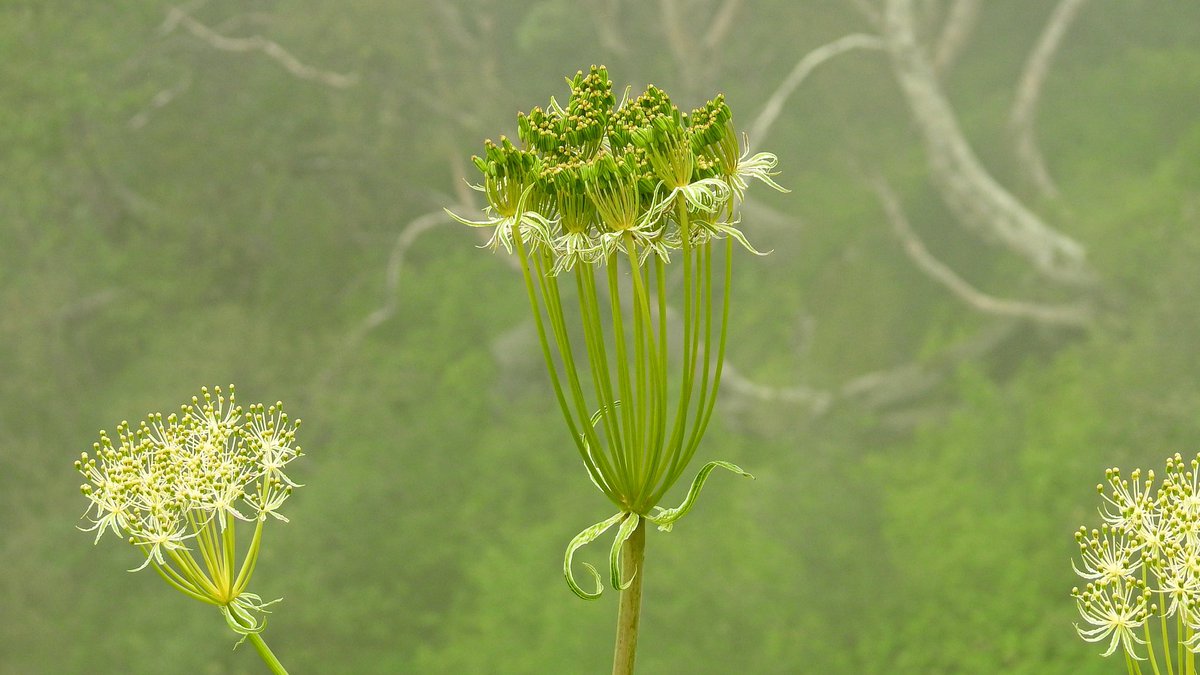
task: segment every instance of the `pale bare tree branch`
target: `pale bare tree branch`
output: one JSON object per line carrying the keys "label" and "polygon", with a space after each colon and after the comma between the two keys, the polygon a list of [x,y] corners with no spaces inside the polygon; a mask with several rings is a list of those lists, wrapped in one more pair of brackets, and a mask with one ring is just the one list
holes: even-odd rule
{"label": "pale bare tree branch", "polygon": [[741,0],[721,0],[701,36],[699,27],[694,31],[686,19],[710,15],[708,4],[698,3],[694,0],[681,0],[690,6],[681,12],[680,0],[659,0],[660,19],[659,23],[682,80],[684,94],[682,98],[689,98],[704,94],[702,90],[718,72],[720,65],[721,43],[733,27],[736,14],[741,4]]}
{"label": "pale bare tree branch", "polygon": [[722,369],[722,389],[738,395],[766,402],[779,402],[800,405],[808,409],[811,415],[819,416],[827,412],[834,401],[835,394],[829,391],[812,388],[804,385],[776,386],[760,384],[744,376],[727,358]]}
{"label": "pale bare tree branch", "polygon": [[953,0],[933,54],[932,63],[934,69],[939,75],[945,73],[954,62],[977,25],[982,7],[982,0]]}
{"label": "pale bare tree branch", "polygon": [[155,111],[169,104],[178,96],[187,90],[191,83],[191,77],[188,73],[172,86],[156,93],[145,107],[130,118],[127,123],[128,127],[133,130],[139,130],[147,124],[151,115]]}
{"label": "pale bare tree branch", "polygon": [[120,179],[111,163],[104,160],[99,151],[91,126],[85,119],[81,119],[77,128],[81,134],[77,148],[84,163],[102,189],[104,197],[124,215],[142,223],[149,223],[163,218],[167,212],[164,208],[135,190]]}
{"label": "pale bare tree branch", "polygon": [[159,30],[164,35],[181,26],[194,36],[218,50],[237,53],[257,51],[280,64],[287,71],[298,78],[315,81],[336,88],[344,88],[354,85],[359,80],[356,74],[342,74],[318,69],[305,64],[278,44],[259,35],[241,38],[233,38],[222,35],[192,17],[181,8],[175,7],[168,11],[167,19]]}
{"label": "pale bare tree branch", "polygon": [[902,242],[906,253],[923,272],[972,308],[987,314],[1031,320],[1041,323],[1079,327],[1088,326],[1091,320],[1090,309],[1081,305],[1047,305],[994,297],[978,290],[931,254],[909,224],[898,198],[889,186],[880,178],[872,183],[895,232]]}
{"label": "pale bare tree branch", "polygon": [[692,95],[698,87],[701,75],[697,72],[699,64],[690,58],[689,39],[685,33],[679,9],[676,0],[660,0],[659,4],[660,12],[660,24],[668,46],[679,70],[683,84],[688,96]]}
{"label": "pale bare tree branch", "polygon": [[[479,110],[478,101],[503,101],[507,95],[498,76],[497,50],[488,46],[497,43],[493,34],[495,21],[487,7],[473,7],[470,15],[473,20],[470,26],[459,7],[448,1],[435,3],[441,19],[441,31],[433,27],[423,35],[426,45],[424,60],[428,75],[419,87],[409,88],[411,93],[434,110],[455,120],[467,130],[477,132],[481,126],[480,117],[468,111]],[[443,58],[444,46],[438,41],[441,34],[450,34],[458,44],[461,52],[472,55],[471,67],[465,71],[453,64],[449,66]],[[430,88],[437,90],[432,94],[425,90]]]}
{"label": "pale bare tree branch", "polygon": [[787,100],[796,89],[819,65],[840,54],[855,49],[884,49],[884,43],[879,37],[867,34],[856,33],[848,35],[814,49],[801,58],[768,99],[764,107],[749,128],[749,138],[757,145],[764,139],[770,128],[778,118]]}
{"label": "pale bare tree branch", "polygon": [[473,50],[476,45],[475,39],[468,30],[459,9],[452,1],[436,2],[435,7],[443,19],[443,23],[447,30],[447,34],[454,38],[459,48],[465,50]]}
{"label": "pale bare tree branch", "polygon": [[335,351],[330,361],[313,382],[313,391],[319,391],[325,387],[351,353],[358,348],[369,333],[393,317],[397,311],[400,276],[409,250],[420,237],[436,227],[448,223],[450,218],[441,209],[421,215],[409,222],[399,234],[390,252],[384,275],[384,302],[371,312],[348,333],[341,347]]}
{"label": "pale bare tree branch", "polygon": [[122,291],[115,288],[108,288],[85,296],[60,307],[52,316],[52,320],[61,323],[70,323],[94,313],[121,297]]}
{"label": "pale bare tree branch", "polygon": [[406,254],[418,238],[436,226],[447,223],[448,219],[444,211],[434,211],[423,215],[410,222],[396,239],[389,257],[385,273],[385,303],[364,319],[361,328],[365,334],[389,319],[395,314],[397,291]]}
{"label": "pale bare tree branch", "polygon": [[1019,324],[1015,319],[997,321],[986,327],[973,337],[945,350],[927,363],[912,362],[860,375],[833,389],[822,389],[801,385],[764,385],[741,374],[727,359],[724,366],[724,372],[733,374],[723,376],[722,388],[732,394],[767,403],[775,402],[798,405],[806,408],[812,417],[819,417],[839,407],[852,406],[871,411],[890,409],[929,393],[962,363],[982,358],[1001,344],[1013,334]]}
{"label": "pale bare tree branch", "polygon": [[999,184],[979,162],[958,125],[954,112],[940,88],[932,67],[918,43],[914,33],[911,0],[888,0],[885,16],[885,39],[896,76],[925,142],[932,180],[949,208],[964,225],[975,229],[1029,260],[1041,274],[1056,281],[1087,285],[1094,281],[1083,246],[1069,237],[1051,228]]}
{"label": "pale bare tree branch", "polygon": [[1052,61],[1063,37],[1086,0],[1061,0],[1055,8],[1035,46],[1028,58],[1018,84],[1016,96],[1010,118],[1011,128],[1016,140],[1016,152],[1022,170],[1044,197],[1058,197],[1058,190],[1048,171],[1035,139],[1036,110],[1042,89]]}
{"label": "pale bare tree branch", "polygon": [[838,391],[840,400],[855,403],[868,409],[876,410],[914,399],[927,393],[940,383],[962,363],[977,360],[988,354],[1014,333],[1020,322],[1010,319],[997,321],[982,329],[973,337],[945,350],[936,356],[928,363],[913,362],[856,377],[840,387]]}
{"label": "pale bare tree branch", "polygon": [[733,20],[741,4],[741,0],[724,0],[715,14],[704,39],[704,44],[707,49],[717,49],[728,34],[733,24]]}
{"label": "pale bare tree branch", "polygon": [[[628,44],[621,32],[620,27],[619,14],[620,0],[593,0],[587,4],[595,20],[601,45],[607,50],[618,56],[627,56],[630,52]],[[603,6],[599,6],[602,1]]]}

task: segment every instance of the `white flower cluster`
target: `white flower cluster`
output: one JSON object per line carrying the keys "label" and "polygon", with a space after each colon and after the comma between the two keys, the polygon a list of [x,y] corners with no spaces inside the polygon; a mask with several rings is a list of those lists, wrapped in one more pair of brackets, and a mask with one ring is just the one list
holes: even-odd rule
{"label": "white flower cluster", "polygon": [[[1075,572],[1087,582],[1084,588],[1071,589],[1079,611],[1088,627],[1076,626],[1081,637],[1088,642],[1109,641],[1104,656],[1112,655],[1120,646],[1130,659],[1155,661],[1155,642],[1161,639],[1163,656],[1169,663],[1175,650],[1169,644],[1184,645],[1192,652],[1200,652],[1200,456],[1187,462],[1178,453],[1166,461],[1165,479],[1156,487],[1155,472],[1135,470],[1126,479],[1116,467],[1106,470],[1106,483],[1096,486],[1104,502],[1099,510],[1104,522],[1100,529],[1081,528],[1076,534],[1082,564],[1074,564]],[[1137,653],[1144,644],[1147,657]]]}
{"label": "white flower cluster", "polygon": [[74,465],[87,481],[80,489],[90,502],[85,515],[92,523],[85,531],[96,531],[96,542],[106,531],[125,538],[146,553],[145,566],[182,568],[183,578],[193,580],[192,567],[199,564],[186,552],[199,547],[204,562],[212,568],[208,577],[228,577],[226,589],[215,579],[212,589],[200,588],[203,594],[227,602],[238,596],[232,583],[232,567],[224,569],[226,532],[238,520],[261,523],[268,515],[286,522],[279,509],[298,485],[285,474],[285,467],[302,454],[294,439],[301,420],[290,420],[280,402],[270,406],[253,405],[246,411],[236,405],[233,385],[225,396],[220,387],[205,389],[176,415],[152,414],[135,429],[123,421],[117,428],[115,441],[103,430],[91,454],[84,452]]}

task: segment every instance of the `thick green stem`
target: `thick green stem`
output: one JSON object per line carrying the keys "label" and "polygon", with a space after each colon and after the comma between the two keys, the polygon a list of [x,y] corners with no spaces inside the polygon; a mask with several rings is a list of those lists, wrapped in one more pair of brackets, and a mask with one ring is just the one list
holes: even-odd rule
{"label": "thick green stem", "polygon": [[287,675],[287,671],[274,654],[266,644],[259,633],[250,633],[246,636],[268,667],[277,675]]}
{"label": "thick green stem", "polygon": [[622,578],[629,581],[629,586],[621,592],[614,654],[613,675],[631,675],[634,671],[640,616],[642,589],[644,579],[643,566],[645,547],[646,521],[643,517],[634,531],[625,543],[622,558]]}

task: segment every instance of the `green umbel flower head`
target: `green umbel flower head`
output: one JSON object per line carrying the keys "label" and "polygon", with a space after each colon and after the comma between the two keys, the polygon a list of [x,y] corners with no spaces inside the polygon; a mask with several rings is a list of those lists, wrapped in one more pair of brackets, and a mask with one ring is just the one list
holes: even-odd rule
{"label": "green umbel flower head", "polygon": [[[738,207],[752,178],[783,191],[772,179],[777,161],[773,154],[741,152],[731,110],[721,95],[694,111],[683,114],[663,90],[650,85],[643,94],[616,105],[606,68],[596,66],[567,80],[571,92],[565,108],[552,98],[548,106],[517,115],[520,148],[502,136],[500,143],[486,142],[484,156],[472,158],[483,177],[477,188],[487,199],[484,220],[455,219],[470,226],[495,228],[488,245],[518,256],[554,393],[573,441],[592,483],[619,509],[615,515],[580,532],[568,546],[563,569],[570,588],[585,599],[601,594],[600,575],[588,564],[598,586],[592,593],[575,582],[570,565],[576,550],[619,525],[610,556],[610,584],[623,589],[619,561],[622,544],[646,520],[666,531],[691,508],[707,476],[718,467],[749,476],[728,462],[711,462],[700,469],[681,507],[666,510],[657,504],[684,473],[709,423],[720,383],[728,320],[734,241],[757,254],[738,227]],[[666,267],[674,259],[683,268],[680,283],[668,283]],[[578,304],[564,303],[563,278],[570,276]],[[723,266],[723,288],[714,284],[714,258]]]}
{"label": "green umbel flower head", "polygon": [[[264,524],[270,520],[288,522],[279,510],[298,485],[286,473],[289,463],[303,455],[294,438],[301,421],[290,419],[280,402],[270,406],[255,403],[246,410],[236,405],[234,387],[230,384],[227,397],[220,387],[205,388],[175,415],[151,414],[135,428],[125,421],[117,426],[115,440],[103,430],[91,453],[84,452],[74,465],[86,480],[80,489],[90,503],[84,517],[90,520],[96,543],[107,532],[127,540],[144,554],[145,560],[131,572],[152,567],[168,584],[192,598],[217,606],[235,631],[243,635],[260,632],[264,624],[260,617],[271,603],[246,590],[258,557]],[[249,544],[240,550],[235,537],[238,521],[254,524]]]}

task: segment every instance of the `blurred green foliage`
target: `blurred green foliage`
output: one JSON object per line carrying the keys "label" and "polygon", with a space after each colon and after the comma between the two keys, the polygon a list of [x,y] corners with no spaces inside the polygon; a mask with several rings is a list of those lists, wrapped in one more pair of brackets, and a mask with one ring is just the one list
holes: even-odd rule
{"label": "blurred green foliage", "polygon": [[[407,221],[455,202],[460,170],[483,134],[515,127],[514,111],[564,93],[561,74],[606,61],[618,82],[691,87],[664,38],[657,3],[626,3],[615,26],[625,48],[607,44],[599,20],[577,2],[343,3],[214,0],[191,9],[196,19],[228,36],[266,35],[312,66],[359,77],[346,89],[298,78],[259,52],[223,53],[181,27],[161,31],[172,4],[14,1],[0,7],[0,565],[0,673],[236,673],[262,668],[208,607],[186,600],[149,575],[123,572],[139,562],[132,548],[109,541],[96,547],[73,527],[84,506],[70,461],[119,420],[171,407],[202,384],[235,382],[247,400],[281,399],[305,421],[295,475],[307,486],[288,504],[291,523],[270,532],[252,591],[285,599],[269,620],[268,641],[294,673],[602,673],[610,656],[615,593],[589,605],[572,596],[559,573],[568,537],[607,512],[571,450],[537,361],[518,277],[464,228],[434,227],[407,250],[388,319],[362,333],[363,320],[389,300],[384,271]],[[728,458],[755,473],[757,482],[713,480],[694,515],[668,538],[650,532],[640,668],[647,673],[1102,673],[1120,670],[1074,636],[1072,530],[1095,521],[1093,488],[1107,466],[1157,466],[1168,453],[1200,451],[1200,116],[1200,8],[1191,3],[1089,3],[1067,37],[1045,88],[1038,139],[1064,197],[1041,203],[1019,177],[1004,124],[1020,69],[1053,3],[1022,0],[985,6],[981,25],[944,82],[967,134],[995,175],[1060,229],[1084,244],[1100,278],[1097,322],[1086,333],[1016,324],[995,350],[957,366],[924,396],[888,407],[837,405],[821,416],[791,402],[760,402],[727,391],[699,459]],[[739,260],[729,356],[745,376],[766,384],[835,388],[860,375],[914,361],[925,365],[995,322],[964,307],[905,258],[860,170],[878,166],[903,193],[909,216],[934,251],[973,283],[998,295],[1049,300],[1069,298],[954,223],[929,185],[921,147],[883,55],[861,51],[831,60],[797,90],[763,147],[778,154],[791,195],[761,197],[787,218],[743,223],[771,257]],[[695,96],[723,86],[744,127],[802,54],[865,24],[846,3],[744,2],[727,37],[706,52],[712,77]],[[699,41],[708,16],[688,13],[677,30]]]}

